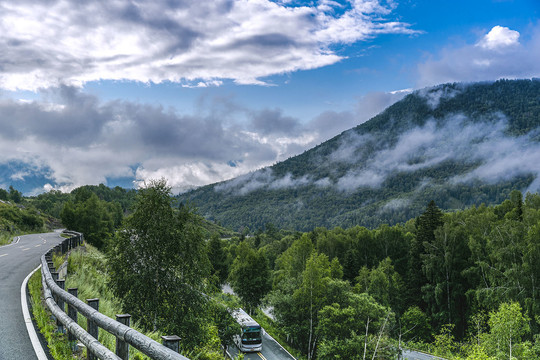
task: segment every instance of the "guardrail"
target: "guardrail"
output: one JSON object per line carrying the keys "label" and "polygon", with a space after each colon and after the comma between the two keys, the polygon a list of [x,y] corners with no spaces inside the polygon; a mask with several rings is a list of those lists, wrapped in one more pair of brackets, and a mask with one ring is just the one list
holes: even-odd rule
{"label": "guardrail", "polygon": [[[129,344],[154,360],[190,360],[178,353],[179,342],[180,338],[176,336],[162,336],[163,345],[129,327],[130,314],[117,315],[118,322],[98,312],[99,299],[87,299],[88,304],[77,298],[77,289],[68,289],[68,293],[64,289],[65,281],[59,279],[52,262],[52,254],[56,252],[64,254],[75,247],[82,245],[84,240],[83,234],[74,232],[64,232],[73,235],[46,253],[41,257],[42,273],[42,281],[45,301],[52,314],[56,317],[59,330],[63,332],[63,325],[67,329],[70,341],[77,339],[85,345],[88,351],[89,359],[125,360],[129,359]],[[116,352],[114,353],[99,342],[98,337],[99,328],[103,329],[116,337]],[[77,324],[77,316],[78,312],[87,318],[88,328],[87,332]],[[65,303],[68,307],[68,315],[65,311]]]}

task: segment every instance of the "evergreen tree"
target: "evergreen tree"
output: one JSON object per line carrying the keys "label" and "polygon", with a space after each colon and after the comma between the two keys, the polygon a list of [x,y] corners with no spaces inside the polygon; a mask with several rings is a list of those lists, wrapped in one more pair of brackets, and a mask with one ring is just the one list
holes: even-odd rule
{"label": "evergreen tree", "polygon": [[416,236],[411,242],[409,253],[407,280],[408,292],[407,296],[409,305],[416,305],[425,310],[427,305],[421,296],[422,292],[421,290],[427,281],[422,265],[423,257],[425,253],[425,249],[428,244],[433,243],[435,239],[435,230],[443,224],[442,213],[433,200],[431,200],[428,205],[424,213],[416,219]]}

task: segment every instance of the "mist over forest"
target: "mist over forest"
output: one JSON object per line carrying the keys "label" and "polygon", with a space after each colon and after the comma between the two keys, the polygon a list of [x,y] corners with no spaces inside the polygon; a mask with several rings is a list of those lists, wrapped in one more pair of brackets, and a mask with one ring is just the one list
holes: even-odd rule
{"label": "mist over forest", "polygon": [[433,199],[445,210],[463,209],[471,205],[494,204],[503,201],[512,189],[518,189],[524,193],[537,191],[540,187],[540,162],[536,161],[540,152],[539,102],[540,80],[503,80],[489,83],[447,84],[415,91],[371,119],[301,154],[269,167],[219,183],[202,187],[178,196],[179,200],[193,202],[205,217],[236,229],[246,226],[252,229],[261,228],[267,223],[290,229],[308,230],[318,226],[346,226],[361,225],[373,227],[383,223],[396,224],[418,215],[426,202]]}

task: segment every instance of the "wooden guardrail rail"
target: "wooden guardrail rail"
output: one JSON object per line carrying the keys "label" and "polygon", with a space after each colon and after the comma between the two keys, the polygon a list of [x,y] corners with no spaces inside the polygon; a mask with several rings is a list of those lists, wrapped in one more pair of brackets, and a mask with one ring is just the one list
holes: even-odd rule
{"label": "wooden guardrail rail", "polygon": [[[65,326],[71,337],[80,341],[86,346],[89,354],[89,359],[128,360],[128,346],[131,345],[154,360],[190,360],[178,353],[178,345],[180,338],[176,336],[163,336],[163,345],[129,327],[129,315],[116,315],[122,322],[114,320],[100,313],[97,309],[97,299],[89,299],[89,305],[77,298],[75,289],[68,289],[75,294],[64,291],[64,280],[58,280],[58,276],[52,264],[52,253],[57,252],[65,253],[83,243],[83,234],[72,232],[65,232],[72,236],[63,241],[60,245],[50,250],[41,257],[42,271],[42,282],[46,304],[56,318],[58,326]],[[98,327],[116,336],[116,354],[108,349],[98,341]],[[85,330],[76,323],[77,312],[86,317],[89,329]],[[65,311],[64,305],[67,304],[69,316]]]}

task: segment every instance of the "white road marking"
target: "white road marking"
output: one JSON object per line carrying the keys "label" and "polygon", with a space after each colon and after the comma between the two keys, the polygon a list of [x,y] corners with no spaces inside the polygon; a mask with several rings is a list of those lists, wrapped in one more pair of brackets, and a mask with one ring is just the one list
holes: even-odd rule
{"label": "white road marking", "polygon": [[0,256],[1,257],[9,255],[7,254],[3,254],[1,255]]}
{"label": "white road marking", "polygon": [[40,247],[41,245],[42,244],[38,244],[33,247]]}
{"label": "white road marking", "polygon": [[27,299],[27,292],[26,292],[28,280],[41,266],[41,264],[29,274],[24,280],[21,286],[21,302],[23,314],[24,319],[28,333],[38,360],[47,360],[47,357],[40,343],[31,319],[30,313],[28,308]]}
{"label": "white road marking", "polygon": [[29,248],[24,248],[26,249],[22,249],[22,251],[26,251],[31,249]]}

